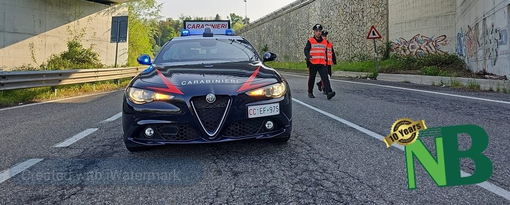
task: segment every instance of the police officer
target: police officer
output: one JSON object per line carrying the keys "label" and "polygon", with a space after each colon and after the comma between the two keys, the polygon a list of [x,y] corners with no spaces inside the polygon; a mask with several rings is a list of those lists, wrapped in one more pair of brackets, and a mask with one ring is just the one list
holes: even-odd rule
{"label": "police officer", "polygon": [[[332,42],[327,40],[327,36],[329,32],[325,30],[322,30],[321,36],[322,36],[325,41],[326,39],[327,45],[327,73],[330,78],[332,75],[332,65],[336,65],[337,64],[336,59],[336,57],[332,43]],[[323,91],[324,89],[324,85],[322,81],[322,80],[318,82],[317,83],[318,89],[319,91]],[[326,92],[323,93],[326,94]]]}
{"label": "police officer", "polygon": [[323,29],[322,25],[317,24],[313,26],[313,31],[314,37],[309,38],[304,49],[304,52],[309,70],[308,85],[308,98],[316,98],[313,94],[313,87],[315,83],[315,78],[318,71],[321,77],[328,100],[334,97],[336,94],[331,88],[330,83],[327,72],[327,41],[321,37],[321,33]]}

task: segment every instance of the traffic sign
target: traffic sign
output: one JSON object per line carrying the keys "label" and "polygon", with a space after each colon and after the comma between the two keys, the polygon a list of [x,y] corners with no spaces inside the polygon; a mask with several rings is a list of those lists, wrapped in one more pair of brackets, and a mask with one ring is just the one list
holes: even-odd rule
{"label": "traffic sign", "polygon": [[378,39],[382,38],[382,37],[378,31],[376,30],[375,26],[372,25],[372,26],[367,36],[367,39]]}

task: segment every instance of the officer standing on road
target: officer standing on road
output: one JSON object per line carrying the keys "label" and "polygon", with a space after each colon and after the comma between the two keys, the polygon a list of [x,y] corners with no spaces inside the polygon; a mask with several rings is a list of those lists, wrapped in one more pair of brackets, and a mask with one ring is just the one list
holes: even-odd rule
{"label": "officer standing on road", "polygon": [[[336,55],[333,48],[332,42],[327,40],[328,31],[324,30],[323,30],[321,34],[321,35],[325,41],[326,39],[327,45],[327,73],[330,78],[332,75],[332,65],[336,65],[337,64],[336,59]],[[318,89],[319,91],[323,91],[324,89],[324,84],[321,79],[321,81],[317,82]],[[326,94],[325,90],[323,93]]]}
{"label": "officer standing on road", "polygon": [[315,83],[315,78],[318,71],[321,77],[328,100],[335,96],[336,94],[331,88],[331,87],[327,72],[327,41],[321,37],[321,33],[323,29],[322,25],[317,24],[313,26],[313,31],[314,37],[309,38],[304,49],[304,52],[309,70],[308,87],[308,98],[316,98],[313,94],[313,87]]}

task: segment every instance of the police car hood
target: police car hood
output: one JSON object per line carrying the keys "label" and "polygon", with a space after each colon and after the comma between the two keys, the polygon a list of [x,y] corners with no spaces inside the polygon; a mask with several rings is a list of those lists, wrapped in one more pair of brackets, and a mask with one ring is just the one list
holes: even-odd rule
{"label": "police car hood", "polygon": [[205,95],[210,93],[221,94],[234,94],[244,92],[276,83],[282,81],[274,69],[266,67],[261,63],[250,63],[244,62],[242,63],[225,63],[207,64],[185,65],[155,65],[150,69],[140,74],[137,81],[132,85],[136,87],[144,87],[152,90],[169,93],[188,95]]}

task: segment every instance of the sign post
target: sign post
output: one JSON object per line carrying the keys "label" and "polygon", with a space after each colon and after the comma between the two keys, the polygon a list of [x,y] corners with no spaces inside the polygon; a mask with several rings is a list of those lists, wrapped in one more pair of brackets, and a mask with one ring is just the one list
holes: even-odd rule
{"label": "sign post", "polygon": [[378,31],[376,29],[374,25],[372,25],[371,30],[370,28],[369,32],[367,36],[367,39],[371,39],[373,40],[374,50],[375,59],[376,65],[376,72],[380,71],[379,70],[379,66],[378,57],[376,46],[376,39],[381,39],[382,37]]}
{"label": "sign post", "polygon": [[118,43],[121,42],[126,42],[127,40],[128,17],[129,16],[114,16],[113,18],[112,16],[111,36],[111,43],[116,43],[115,63],[115,67],[117,67],[118,47]]}

